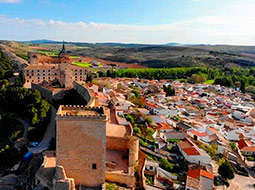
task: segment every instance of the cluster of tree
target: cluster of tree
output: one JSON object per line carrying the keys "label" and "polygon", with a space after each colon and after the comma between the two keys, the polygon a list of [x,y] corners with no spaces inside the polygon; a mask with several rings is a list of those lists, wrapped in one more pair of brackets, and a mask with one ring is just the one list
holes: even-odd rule
{"label": "cluster of tree", "polygon": [[255,68],[216,68],[194,67],[187,67],[185,68],[163,68],[155,69],[157,68],[135,69],[130,69],[132,68],[127,69],[107,70],[103,75],[102,72],[96,74],[99,76],[103,76],[115,78],[116,77],[138,78],[151,79],[158,79],[156,80],[164,79],[168,79],[173,80],[177,79],[181,80],[182,79],[191,83],[201,83],[207,80],[214,80],[214,84],[219,84],[223,86],[230,87],[235,87],[240,89],[241,91],[255,94]]}
{"label": "cluster of tree", "polygon": [[228,179],[230,180],[234,178],[235,174],[234,175],[234,170],[229,162],[223,159],[222,160],[219,164],[218,172],[222,178],[226,180]]}
{"label": "cluster of tree", "polygon": [[175,88],[173,86],[169,85],[168,86],[164,85],[163,86],[164,92],[166,92],[166,96],[175,96]]}
{"label": "cluster of tree", "polygon": [[173,79],[188,78],[192,76],[192,74],[202,73],[207,74],[207,70],[209,69],[202,67],[193,67],[189,68],[161,68],[157,69],[153,68],[139,69],[130,69],[132,68],[127,69],[109,70],[106,72],[106,76],[115,78],[116,77],[138,78],[153,79]]}
{"label": "cluster of tree", "polygon": [[192,74],[192,75],[189,80],[189,82],[193,84],[198,83],[202,83],[206,81],[207,77],[207,75],[205,74]]}
{"label": "cluster of tree", "polygon": [[9,58],[8,58],[6,54],[1,51],[0,52],[0,79],[7,78],[5,77],[10,76],[12,75],[11,70],[12,70],[13,64]]}
{"label": "cluster of tree", "polygon": [[47,115],[48,111],[49,111],[50,107],[49,103],[45,100],[43,100],[39,91],[31,89],[27,89],[22,87],[11,86],[9,85],[7,80],[2,80],[4,81],[0,81],[0,95],[1,99],[0,104],[0,110],[4,112],[9,112],[16,113],[22,116],[23,116],[31,121],[32,125],[35,125],[40,124]]}
{"label": "cluster of tree", "polygon": [[255,68],[249,68],[251,69],[245,68],[232,68],[230,69],[226,69],[221,71],[221,75],[220,76],[215,78],[215,84],[218,84],[229,87],[235,87],[240,89],[241,91],[246,92],[254,93],[255,79]]}
{"label": "cluster of tree", "polygon": [[161,158],[160,163],[160,167],[170,172],[173,170],[173,165],[165,158]]}

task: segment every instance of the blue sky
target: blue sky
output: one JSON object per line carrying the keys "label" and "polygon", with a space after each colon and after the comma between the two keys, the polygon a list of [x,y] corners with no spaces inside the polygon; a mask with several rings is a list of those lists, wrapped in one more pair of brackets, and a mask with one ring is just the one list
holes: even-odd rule
{"label": "blue sky", "polygon": [[230,44],[255,45],[255,0],[71,0],[0,0],[0,39],[13,40],[49,39],[56,40],[76,41],[87,42],[113,42],[136,43],[161,43],[176,42],[185,43]]}

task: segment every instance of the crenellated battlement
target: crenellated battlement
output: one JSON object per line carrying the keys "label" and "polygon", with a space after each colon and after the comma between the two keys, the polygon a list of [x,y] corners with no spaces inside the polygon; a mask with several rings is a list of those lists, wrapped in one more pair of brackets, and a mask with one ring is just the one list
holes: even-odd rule
{"label": "crenellated battlement", "polygon": [[58,110],[56,119],[76,120],[104,120],[106,119],[106,115],[104,113],[104,108],[102,107],[91,107],[80,105],[61,105]]}

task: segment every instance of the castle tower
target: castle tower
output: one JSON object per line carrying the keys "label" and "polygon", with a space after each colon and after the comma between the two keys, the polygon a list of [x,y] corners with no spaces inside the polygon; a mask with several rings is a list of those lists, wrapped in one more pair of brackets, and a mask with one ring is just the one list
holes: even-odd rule
{"label": "castle tower", "polygon": [[63,166],[67,177],[74,179],[75,185],[81,185],[91,187],[98,187],[102,186],[105,181],[105,170],[106,148],[106,117],[103,108],[93,108],[74,106],[60,106],[57,113],[56,121],[57,125],[56,128],[57,133],[56,152],[56,159],[57,165]]}
{"label": "castle tower", "polygon": [[30,52],[28,54],[28,62],[32,65],[38,65],[38,60],[39,54],[38,53]]}

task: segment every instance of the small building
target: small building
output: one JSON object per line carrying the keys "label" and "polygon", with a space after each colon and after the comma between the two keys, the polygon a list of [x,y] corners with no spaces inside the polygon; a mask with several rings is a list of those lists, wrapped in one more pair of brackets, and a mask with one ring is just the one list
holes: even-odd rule
{"label": "small building", "polygon": [[189,169],[187,176],[186,185],[185,190],[213,190],[214,186],[214,175],[210,172],[203,169],[198,168],[196,169]]}

